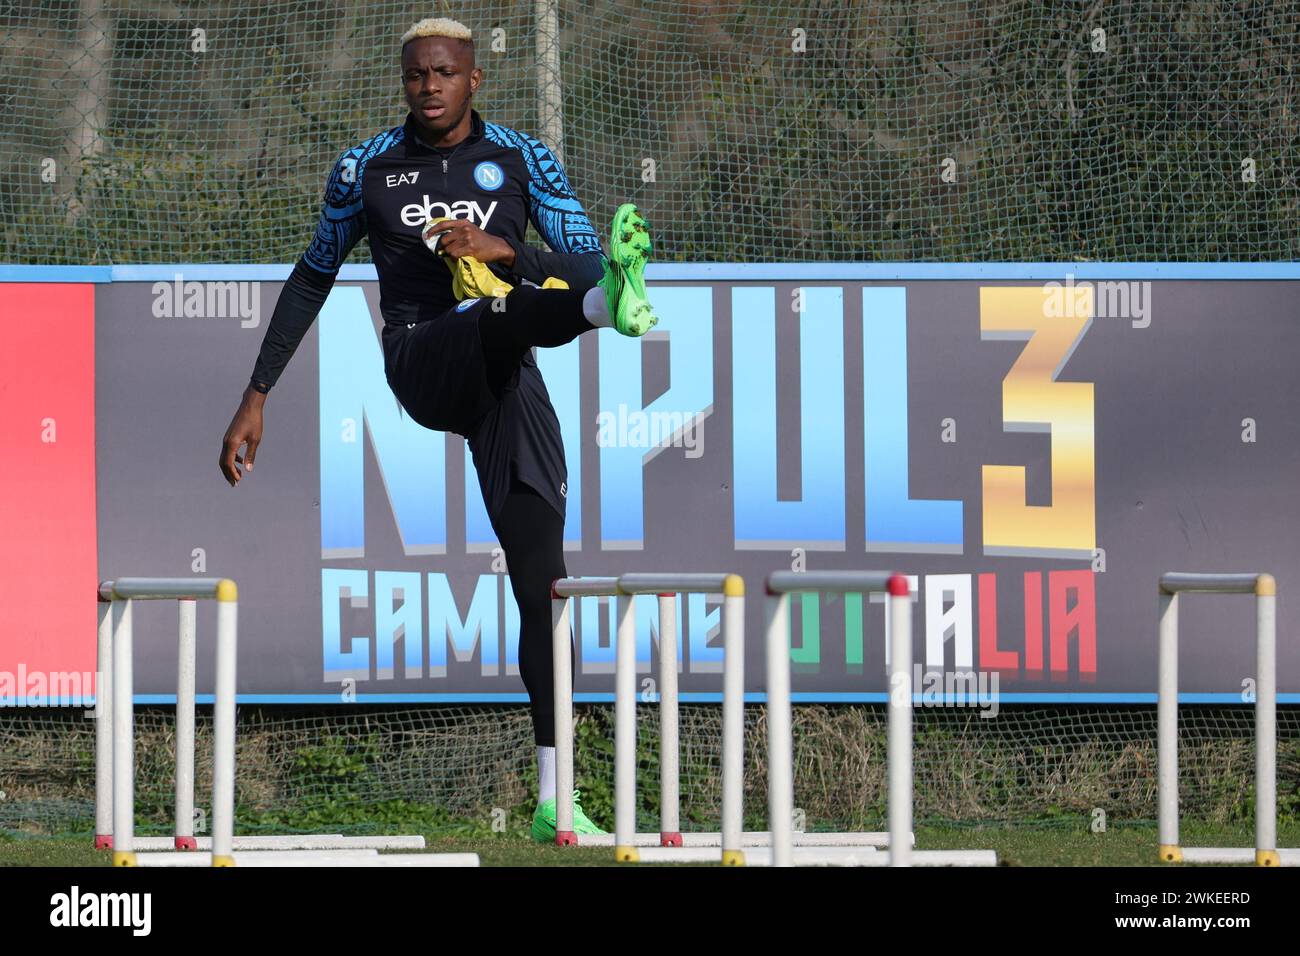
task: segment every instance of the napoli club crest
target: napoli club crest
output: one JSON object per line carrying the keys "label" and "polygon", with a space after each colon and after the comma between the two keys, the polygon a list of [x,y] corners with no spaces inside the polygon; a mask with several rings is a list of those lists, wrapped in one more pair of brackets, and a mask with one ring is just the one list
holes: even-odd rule
{"label": "napoli club crest", "polygon": [[490,161],[485,161],[480,163],[474,168],[473,177],[477,185],[485,191],[494,191],[499,189],[504,182],[504,174],[500,166]]}

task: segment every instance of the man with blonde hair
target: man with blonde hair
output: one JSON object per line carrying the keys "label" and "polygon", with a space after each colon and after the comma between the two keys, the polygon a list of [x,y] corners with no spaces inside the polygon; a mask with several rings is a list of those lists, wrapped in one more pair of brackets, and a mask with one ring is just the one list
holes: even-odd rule
{"label": "man with blonde hair", "polygon": [[[409,112],[405,122],[344,151],[328,179],[316,234],[282,290],[240,407],[223,439],[219,468],[233,487],[252,469],[262,437],[265,397],[317,316],[349,251],[366,234],[378,275],[386,381],[413,420],[430,429],[455,432],[468,440],[489,517],[504,550],[520,615],[519,669],[530,698],[541,785],[531,832],[538,841],[555,839],[554,719],[550,597],[551,582],[567,575],[562,547],[567,477],[559,424],[531,349],[558,346],[603,325],[630,336],[641,336],[658,321],[645,294],[644,268],[652,248],[645,221],[630,203],[616,212],[607,255],[555,156],[543,143],[514,129],[483,121],[470,103],[482,80],[470,30],[453,19],[426,19],[415,24],[401,37],[401,71]],[[575,791],[575,829],[580,833],[602,833],[579,808]],[[540,251],[523,242],[530,221],[552,251]]]}

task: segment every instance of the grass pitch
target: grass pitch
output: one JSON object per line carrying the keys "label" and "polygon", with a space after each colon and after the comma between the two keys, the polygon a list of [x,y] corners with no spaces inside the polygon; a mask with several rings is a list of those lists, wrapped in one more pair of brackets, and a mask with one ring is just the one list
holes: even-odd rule
{"label": "grass pitch", "polygon": [[[1114,827],[1101,834],[1080,828],[1018,829],[999,827],[958,828],[918,827],[916,847],[924,849],[995,849],[1003,866],[1068,866],[1101,867],[1157,866],[1155,825]],[[536,844],[521,834],[472,838],[425,834],[429,852],[477,852],[484,867],[585,866],[614,865],[610,848],[565,848]],[[0,867],[89,867],[109,865],[109,854],[93,849],[89,835],[49,837],[0,833]],[[1206,827],[1185,824],[1182,829],[1182,843],[1192,846],[1250,846],[1251,833],[1239,827]],[[1279,843],[1283,846],[1300,846],[1300,823],[1279,826]]]}

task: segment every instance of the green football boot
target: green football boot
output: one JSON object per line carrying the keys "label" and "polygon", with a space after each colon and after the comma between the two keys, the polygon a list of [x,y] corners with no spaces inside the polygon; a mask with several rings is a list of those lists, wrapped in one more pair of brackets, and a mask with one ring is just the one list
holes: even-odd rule
{"label": "green football boot", "polygon": [[[556,800],[552,798],[540,803],[535,810],[531,830],[532,840],[543,843],[554,843],[556,839]],[[606,833],[587,817],[579,803],[580,791],[575,790],[573,794],[574,806],[574,833],[578,835],[586,834],[593,835],[602,835]]]}
{"label": "green football boot", "polygon": [[637,211],[635,205],[628,203],[620,206],[614,217],[610,240],[610,256],[604,259],[604,274],[597,284],[603,289],[607,306],[614,328],[622,334],[635,337],[641,336],[659,322],[647,297],[644,279],[644,269],[652,251],[652,245],[646,222]]}

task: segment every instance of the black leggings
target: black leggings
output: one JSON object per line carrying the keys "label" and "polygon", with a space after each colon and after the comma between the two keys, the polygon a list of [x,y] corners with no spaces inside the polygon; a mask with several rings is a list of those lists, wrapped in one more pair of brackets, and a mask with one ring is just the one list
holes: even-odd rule
{"label": "black leggings", "polygon": [[530,700],[535,742],[539,746],[555,746],[551,590],[552,581],[567,576],[563,553],[563,518],[530,486],[516,479],[499,514],[495,529],[504,551],[512,589],[520,613],[519,670]]}
{"label": "black leggings", "polygon": [[[505,554],[513,592],[520,612],[519,670],[530,699],[535,741],[538,746],[554,746],[554,700],[550,585],[555,579],[567,576],[563,552],[564,518],[532,487],[516,478],[493,526]],[[484,347],[489,381],[495,393],[517,372],[520,359],[532,346],[557,347],[594,328],[583,316],[583,291],[540,289],[522,285],[505,296],[505,308],[495,312],[490,304],[481,307],[479,330]]]}
{"label": "black leggings", "polygon": [[[504,299],[490,300],[480,307],[478,322],[480,339],[483,345],[489,380],[494,392],[499,394],[501,382],[508,379],[520,359],[532,346],[557,347],[569,343],[579,335],[594,328],[585,318],[583,308],[584,291],[542,289],[531,286],[521,286],[512,290]],[[503,303],[504,307],[496,308],[497,303]]]}

